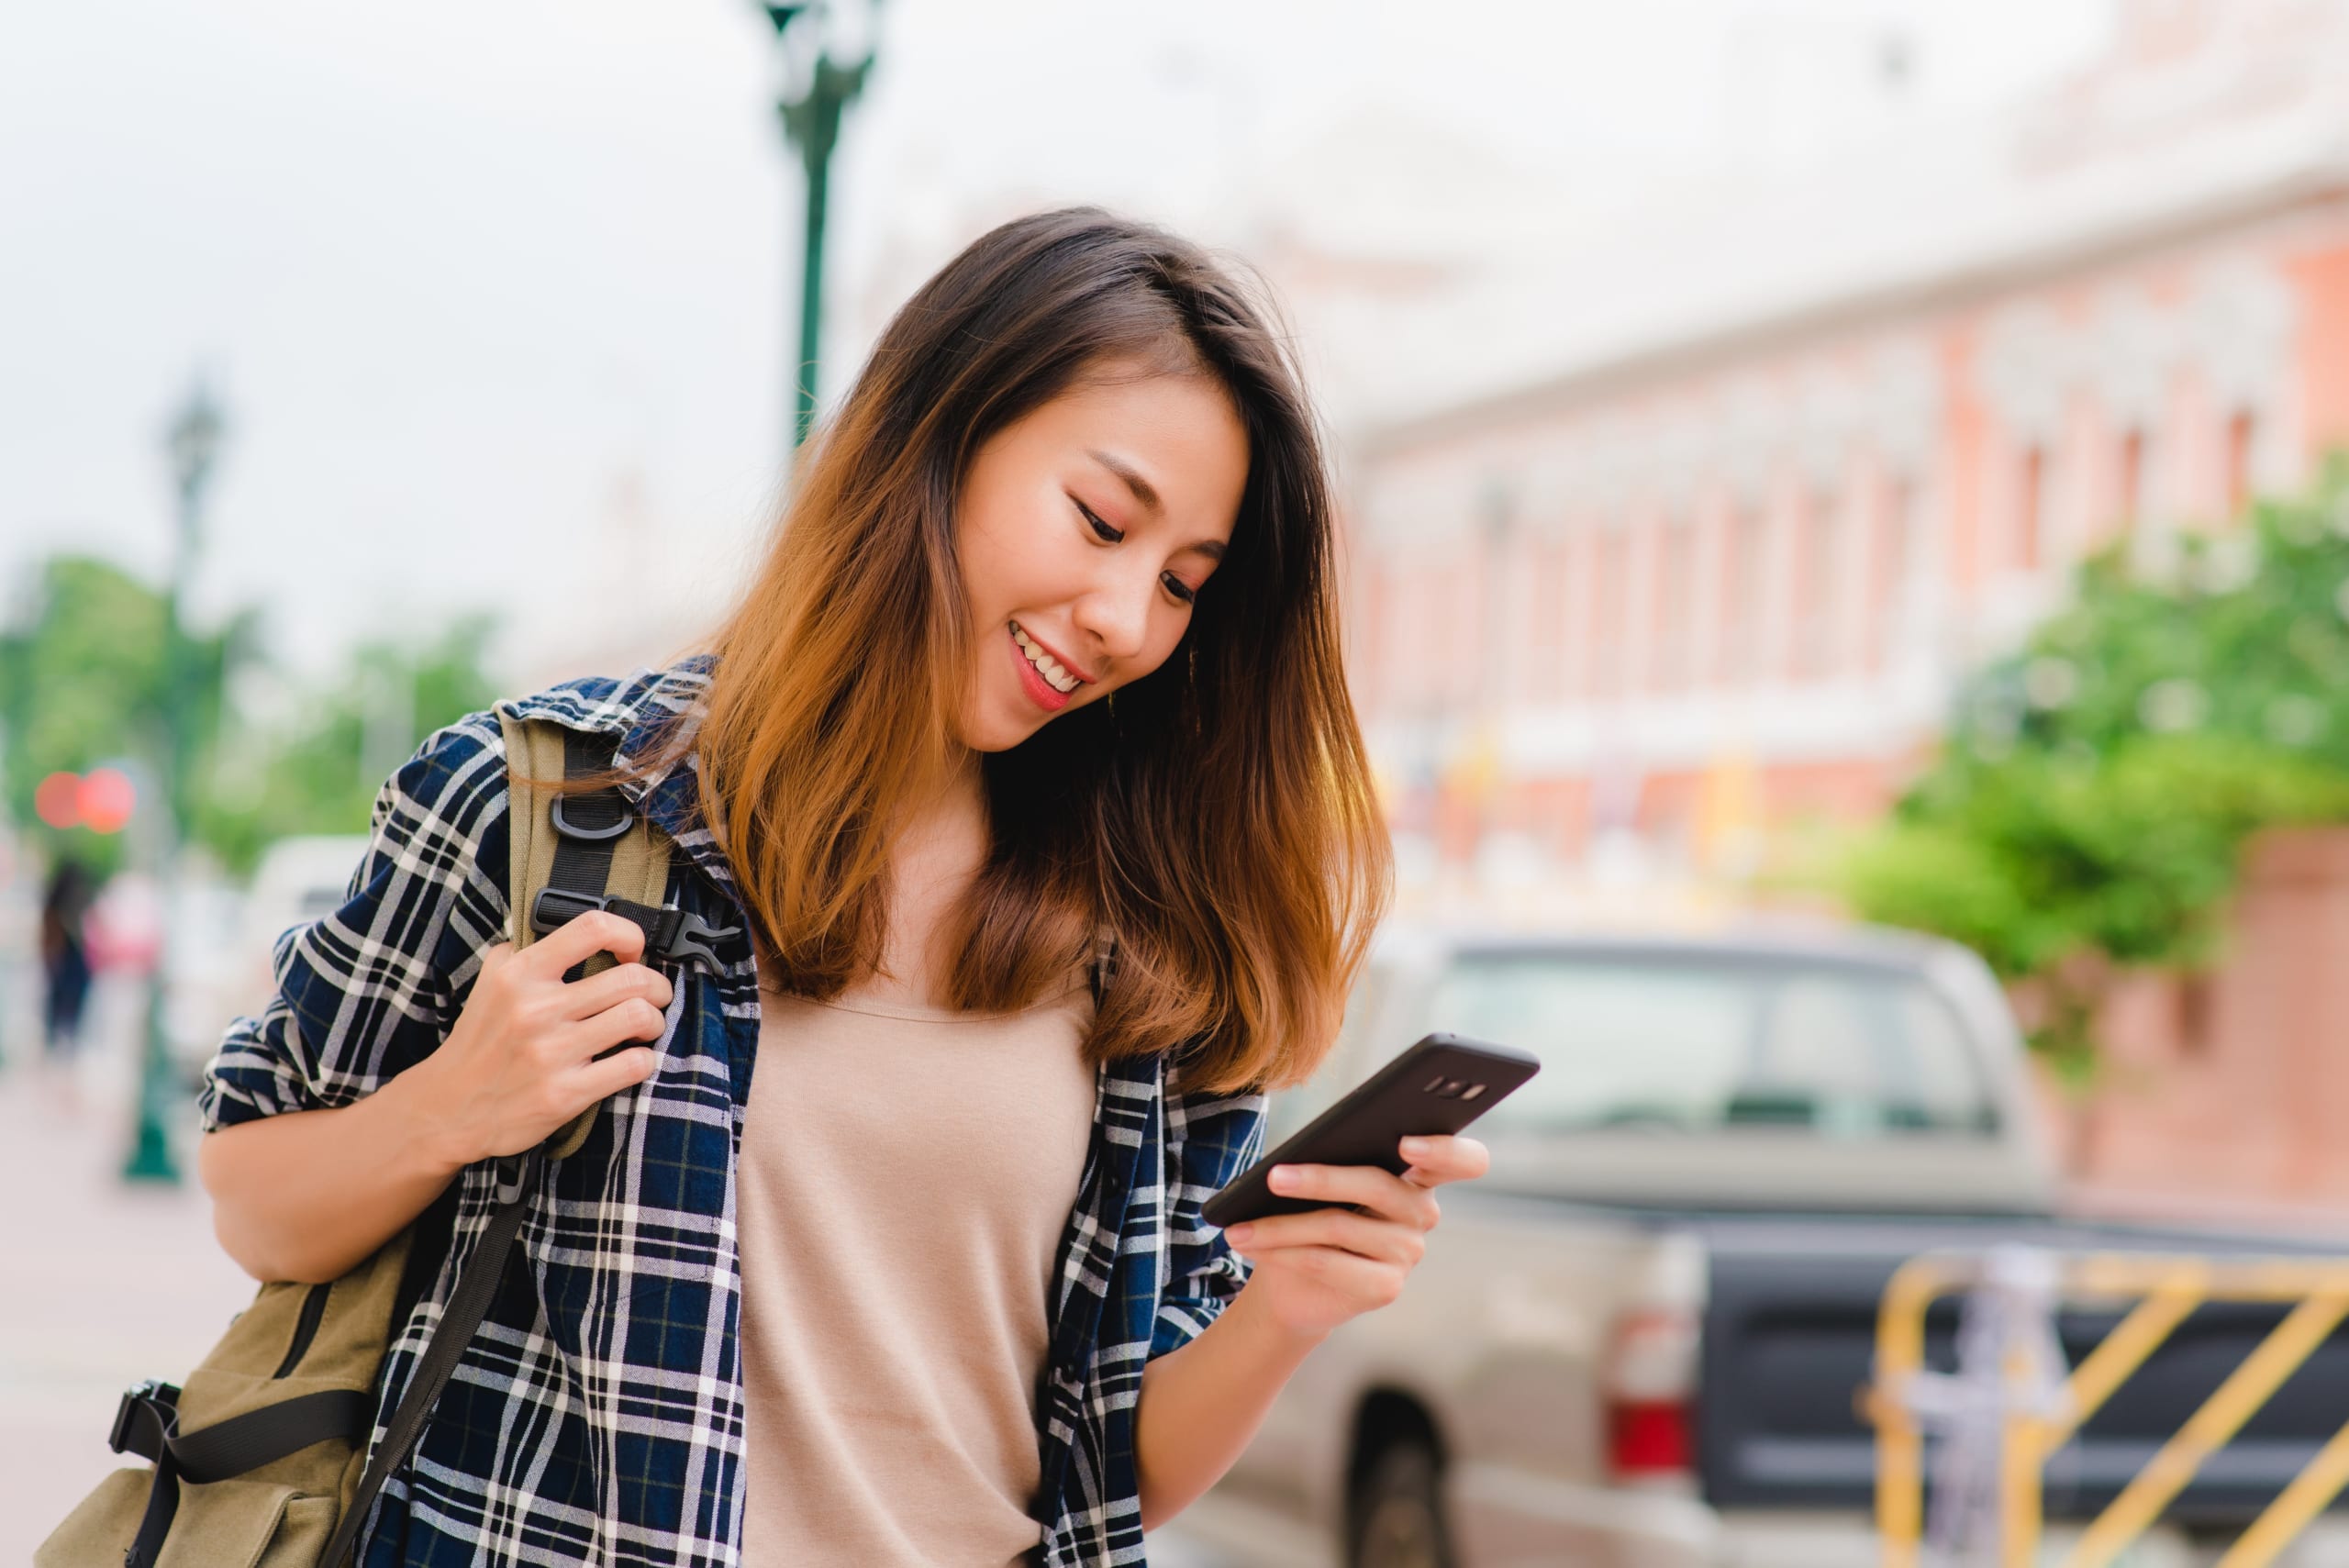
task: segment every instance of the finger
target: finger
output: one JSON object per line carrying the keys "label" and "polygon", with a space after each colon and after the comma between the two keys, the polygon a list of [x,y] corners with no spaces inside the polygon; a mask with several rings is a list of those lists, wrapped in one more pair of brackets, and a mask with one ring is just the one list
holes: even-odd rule
{"label": "finger", "polygon": [[1279,1255],[1280,1265],[1310,1276],[1366,1310],[1388,1305],[1399,1296],[1408,1273],[1395,1263],[1369,1259],[1337,1248],[1304,1247],[1282,1251]]}
{"label": "finger", "polygon": [[1383,1218],[1419,1224],[1422,1229],[1435,1223],[1434,1205],[1424,1190],[1379,1167],[1299,1164],[1275,1167],[1267,1179],[1272,1191],[1279,1195],[1364,1206]]}
{"label": "finger", "polygon": [[658,1053],[650,1047],[640,1045],[627,1048],[606,1059],[591,1062],[582,1070],[580,1083],[591,1095],[594,1102],[598,1102],[622,1090],[642,1083],[653,1075],[658,1064]]}
{"label": "finger", "polygon": [[525,959],[535,958],[540,973],[556,978],[598,951],[610,952],[618,963],[635,962],[642,957],[644,932],[631,921],[607,911],[593,910],[576,917],[523,950]]}
{"label": "finger", "polygon": [[564,987],[562,1017],[574,1020],[593,1017],[629,997],[641,997],[664,1009],[674,997],[674,983],[660,972],[638,963],[622,963]]}
{"label": "finger", "polygon": [[1424,1254],[1425,1233],[1415,1227],[1332,1208],[1250,1221],[1225,1233],[1234,1250],[1252,1257],[1297,1249],[1332,1248],[1382,1262],[1414,1266]]}
{"label": "finger", "polygon": [[1488,1148],[1475,1139],[1455,1135],[1405,1137],[1398,1145],[1398,1151],[1421,1177],[1416,1184],[1437,1185],[1448,1182],[1480,1178],[1489,1171],[1490,1158]]}
{"label": "finger", "polygon": [[627,997],[595,1017],[566,1026],[562,1037],[565,1059],[586,1059],[625,1041],[658,1041],[666,1031],[664,1012],[641,997]]}

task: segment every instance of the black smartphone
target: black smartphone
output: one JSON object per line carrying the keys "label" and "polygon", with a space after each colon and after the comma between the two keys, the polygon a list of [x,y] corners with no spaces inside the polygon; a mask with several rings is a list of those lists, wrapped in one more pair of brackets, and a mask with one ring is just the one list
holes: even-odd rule
{"label": "black smartphone", "polygon": [[1397,1147],[1403,1137],[1457,1134],[1541,1070],[1538,1057],[1518,1048],[1439,1032],[1423,1037],[1210,1197],[1201,1207],[1204,1219],[1219,1228],[1266,1217],[1332,1207],[1329,1200],[1274,1195],[1267,1184],[1267,1174],[1275,1164],[1375,1165],[1399,1175],[1409,1167]]}

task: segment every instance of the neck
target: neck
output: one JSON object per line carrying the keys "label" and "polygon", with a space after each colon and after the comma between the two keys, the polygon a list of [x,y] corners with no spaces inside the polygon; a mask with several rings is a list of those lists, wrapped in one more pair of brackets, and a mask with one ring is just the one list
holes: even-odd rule
{"label": "neck", "polygon": [[904,818],[908,822],[922,822],[965,814],[984,815],[984,786],[980,753],[960,744],[923,784],[910,792],[905,803]]}

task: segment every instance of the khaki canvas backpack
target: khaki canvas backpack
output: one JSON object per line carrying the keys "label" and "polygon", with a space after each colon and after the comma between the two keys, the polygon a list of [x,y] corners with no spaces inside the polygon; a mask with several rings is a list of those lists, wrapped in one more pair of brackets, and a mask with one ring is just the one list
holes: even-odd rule
{"label": "khaki canvas backpack", "polygon": [[[439,1259],[439,1245],[417,1248],[421,1218],[344,1275],[328,1284],[266,1283],[183,1385],[142,1381],[121,1396],[108,1445],[153,1462],[110,1473],[36,1551],[35,1568],[348,1568],[358,1531],[385,1479],[409,1456],[441,1388],[491,1299],[545,1162],[577,1151],[598,1108],[592,1106],[536,1149],[495,1160],[498,1207],[456,1285],[381,1443],[367,1456],[383,1362],[392,1331]],[[590,908],[611,908],[647,930],[646,963],[716,962],[713,941],[732,936],[664,903],[670,841],[612,788],[562,797],[518,785],[510,803],[509,937],[518,948]],[[610,742],[541,720],[519,721],[498,709],[513,773],[528,779],[576,778],[609,764]],[[601,952],[565,975],[573,981],[615,962]]]}

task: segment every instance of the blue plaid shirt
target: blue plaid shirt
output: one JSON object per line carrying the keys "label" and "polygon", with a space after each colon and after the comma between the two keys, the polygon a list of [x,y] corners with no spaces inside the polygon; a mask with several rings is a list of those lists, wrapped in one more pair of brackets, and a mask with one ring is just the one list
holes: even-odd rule
{"label": "blue plaid shirt", "polygon": [[[736,1173],[760,1021],[749,939],[737,935],[713,973],[696,966],[679,977],[652,1078],[607,1100],[579,1151],[551,1164],[523,1224],[513,1263],[407,1464],[385,1485],[359,1553],[365,1568],[585,1562],[708,1568],[742,1562],[744,1427]],[[1036,1407],[1042,1478],[1030,1510],[1042,1526],[1045,1568],[1142,1563],[1133,1425],[1144,1364],[1204,1330],[1245,1282],[1247,1267],[1199,1218],[1199,1204],[1260,1152],[1264,1097],[1175,1093],[1157,1058],[1100,1068],[1087,1159],[1063,1240]],[[495,711],[483,711],[435,732],[384,785],[373,808],[372,841],[339,909],[277,939],[274,996],[259,1017],[236,1019],[206,1070],[198,1105],[206,1131],[268,1115],[351,1104],[436,1048],[463,1008],[484,951],[507,934],[507,761]],[[663,719],[696,724],[712,660],[701,654],[666,670],[568,682],[508,705],[510,712],[611,737],[624,766],[650,750]],[[732,875],[697,814],[698,756],[661,771],[637,767],[626,793],[675,841],[668,897],[714,923],[745,929]],[[379,1440],[495,1204],[487,1162],[461,1173],[448,1257],[388,1349],[372,1444]]]}

